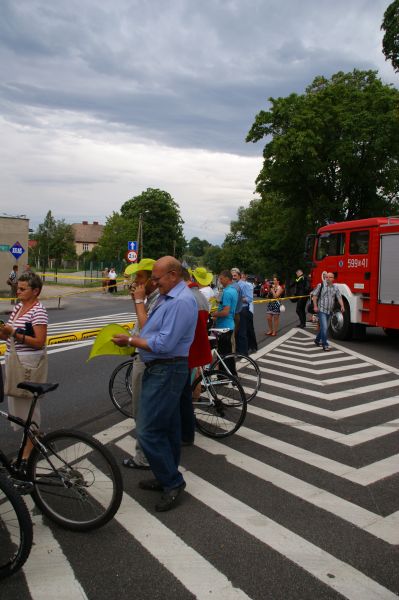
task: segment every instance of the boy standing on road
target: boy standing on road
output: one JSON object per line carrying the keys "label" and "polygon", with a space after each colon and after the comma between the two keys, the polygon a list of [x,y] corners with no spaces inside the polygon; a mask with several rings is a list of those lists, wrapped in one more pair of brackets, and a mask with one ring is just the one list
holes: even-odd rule
{"label": "boy standing on road", "polygon": [[15,303],[17,294],[17,289],[18,269],[18,265],[14,265],[12,270],[9,275],[9,277],[6,283],[10,286],[10,292],[11,302],[12,306]]}

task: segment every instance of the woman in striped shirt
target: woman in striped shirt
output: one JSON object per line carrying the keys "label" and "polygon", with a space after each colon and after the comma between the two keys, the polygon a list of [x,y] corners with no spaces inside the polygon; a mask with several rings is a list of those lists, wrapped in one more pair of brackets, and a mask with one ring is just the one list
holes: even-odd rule
{"label": "woman in striped shirt", "polygon": [[[30,367],[37,367],[39,362],[45,351],[45,347],[47,334],[48,316],[45,308],[38,299],[42,288],[42,281],[39,276],[31,272],[25,272],[18,278],[17,289],[17,297],[19,302],[14,308],[10,316],[8,323],[0,328],[0,339],[6,340],[7,348],[5,358],[7,372],[7,363],[10,350],[10,336],[14,338],[16,351],[20,362]],[[23,419],[27,418],[31,404],[30,399],[17,398],[8,396],[9,413]],[[40,410],[38,402],[33,415],[33,421],[40,427]],[[31,450],[29,439],[24,450],[23,458],[27,459]],[[14,429],[18,429],[17,425],[12,425]]]}

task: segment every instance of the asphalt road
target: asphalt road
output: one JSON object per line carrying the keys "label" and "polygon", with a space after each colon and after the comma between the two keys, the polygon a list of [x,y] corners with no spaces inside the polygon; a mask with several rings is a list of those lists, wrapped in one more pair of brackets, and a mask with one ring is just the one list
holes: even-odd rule
{"label": "asphalt road", "polygon": [[[250,404],[245,424],[235,435],[219,443],[197,434],[195,447],[183,448],[182,463],[188,485],[184,500],[178,509],[161,515],[154,512],[155,495],[137,488],[142,472],[124,472],[126,498],[118,518],[96,533],[80,534],[67,532],[42,519],[34,509],[36,544],[23,572],[0,584],[0,597],[9,600],[68,598],[73,599],[187,599],[192,598],[281,600],[350,598],[362,600],[397,597],[399,590],[398,568],[399,524],[398,476],[399,382],[397,368],[397,342],[386,337],[381,330],[370,331],[365,341],[340,343],[328,356],[312,345],[313,329],[303,332],[296,329],[295,305],[287,303],[278,337],[272,341],[263,334],[265,328],[264,305],[256,306],[255,321],[260,350],[256,356],[262,372],[262,387],[256,399]],[[100,357],[86,363],[91,345],[74,344],[49,350],[49,379],[60,382],[59,388],[42,400],[45,430],[72,426],[95,434],[122,423],[119,435],[109,446],[119,460],[133,447],[128,423],[114,410],[107,393],[109,374],[120,359]],[[50,309],[51,324],[110,315],[129,315],[130,301],[126,298],[100,297],[94,294],[71,299],[62,310]],[[0,420],[1,447],[11,453],[15,447],[15,434],[9,431],[7,421]]]}

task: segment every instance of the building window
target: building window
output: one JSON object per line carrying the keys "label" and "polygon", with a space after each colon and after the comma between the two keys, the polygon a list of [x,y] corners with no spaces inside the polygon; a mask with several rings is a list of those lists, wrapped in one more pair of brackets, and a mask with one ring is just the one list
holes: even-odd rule
{"label": "building window", "polygon": [[84,252],[89,250],[89,243],[83,243],[82,246],[83,246],[83,250]]}

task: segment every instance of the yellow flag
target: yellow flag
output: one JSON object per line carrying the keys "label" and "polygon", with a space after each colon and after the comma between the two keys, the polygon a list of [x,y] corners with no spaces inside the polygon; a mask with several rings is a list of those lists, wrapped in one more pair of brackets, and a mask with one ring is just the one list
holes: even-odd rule
{"label": "yellow flag", "polygon": [[127,330],[118,324],[109,324],[101,329],[98,334],[93,345],[87,362],[96,356],[105,355],[116,355],[127,356],[132,355],[135,349],[129,346],[125,347],[121,347],[115,344],[112,340],[113,336],[117,334],[127,334]]}

